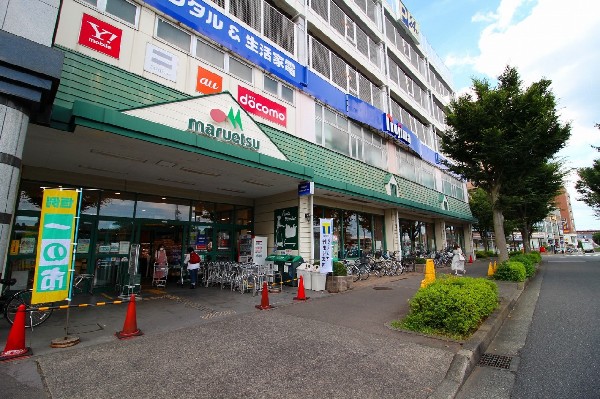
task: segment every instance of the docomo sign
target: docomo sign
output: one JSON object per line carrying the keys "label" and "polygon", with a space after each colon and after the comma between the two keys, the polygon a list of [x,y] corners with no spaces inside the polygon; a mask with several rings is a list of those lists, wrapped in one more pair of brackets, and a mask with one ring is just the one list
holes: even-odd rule
{"label": "docomo sign", "polygon": [[82,23],[78,43],[95,50],[115,58],[119,60],[122,32],[122,30],[86,14],[83,14]]}
{"label": "docomo sign", "polygon": [[285,127],[287,123],[287,111],[285,107],[274,102],[245,88],[241,86],[238,86],[238,101],[242,108],[251,113]]}

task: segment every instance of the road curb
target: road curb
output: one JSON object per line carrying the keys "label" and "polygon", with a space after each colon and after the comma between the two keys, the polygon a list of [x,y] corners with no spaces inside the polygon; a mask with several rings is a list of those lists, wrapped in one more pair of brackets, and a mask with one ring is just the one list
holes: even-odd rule
{"label": "road curb", "polygon": [[460,389],[462,385],[479,361],[498,332],[511,310],[513,309],[521,294],[527,285],[529,280],[526,280],[525,284],[514,283],[518,288],[509,299],[501,300],[499,307],[463,345],[463,348],[455,354],[447,372],[445,377],[432,394],[427,397],[430,399],[453,399]]}

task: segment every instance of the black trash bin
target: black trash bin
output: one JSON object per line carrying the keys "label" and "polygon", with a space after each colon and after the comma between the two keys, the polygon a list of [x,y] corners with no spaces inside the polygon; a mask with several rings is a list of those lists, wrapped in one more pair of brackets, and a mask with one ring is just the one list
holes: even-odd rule
{"label": "black trash bin", "polygon": [[289,277],[284,276],[284,281],[292,280],[286,285],[298,286],[296,269],[304,262],[303,258],[300,256],[292,256],[284,263],[287,269],[287,273]]}

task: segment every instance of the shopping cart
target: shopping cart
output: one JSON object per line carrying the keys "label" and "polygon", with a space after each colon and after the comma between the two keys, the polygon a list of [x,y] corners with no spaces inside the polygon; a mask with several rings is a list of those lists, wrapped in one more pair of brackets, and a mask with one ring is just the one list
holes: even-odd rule
{"label": "shopping cart", "polygon": [[168,265],[159,265],[155,263],[154,266],[152,285],[152,286],[159,287],[165,287],[166,285],[168,273]]}

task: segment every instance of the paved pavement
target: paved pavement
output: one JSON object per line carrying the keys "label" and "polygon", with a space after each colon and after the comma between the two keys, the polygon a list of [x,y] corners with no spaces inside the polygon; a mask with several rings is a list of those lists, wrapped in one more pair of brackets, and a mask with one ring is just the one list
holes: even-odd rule
{"label": "paved pavement", "polygon": [[[501,306],[467,342],[460,342],[433,338],[389,329],[389,322],[403,317],[408,311],[408,301],[419,288],[423,275],[416,272],[400,276],[379,278],[372,276],[345,293],[332,294],[307,290],[308,301],[300,302],[292,300],[298,288],[284,287],[283,292],[268,294],[273,310],[256,310],[262,298],[212,287],[192,290],[169,284],[165,290],[146,290],[141,301],[136,302],[137,326],[144,332],[143,336],[125,340],[117,340],[113,334],[123,328],[127,305],[113,305],[72,309],[69,314],[69,335],[77,335],[82,342],[70,348],[50,348],[50,341],[65,336],[66,310],[56,311],[48,321],[32,332],[28,330],[26,345],[32,348],[34,355],[29,358],[0,364],[0,380],[7,398],[112,398],[197,397],[224,398],[252,396],[262,398],[291,397],[376,398],[453,398],[522,292],[522,284],[499,282]],[[468,276],[482,277],[487,275],[488,261],[484,260],[467,265]],[[5,342],[10,327],[5,321],[0,324],[0,339]],[[81,296],[77,299],[93,303],[111,298]]]}

